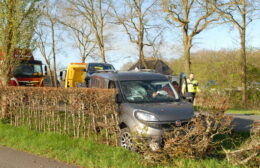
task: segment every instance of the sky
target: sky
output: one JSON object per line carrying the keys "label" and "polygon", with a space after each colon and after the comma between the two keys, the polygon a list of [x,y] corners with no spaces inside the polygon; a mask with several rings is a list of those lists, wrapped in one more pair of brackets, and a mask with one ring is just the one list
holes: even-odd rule
{"label": "sky", "polygon": [[[191,52],[195,52],[198,50],[205,49],[209,50],[232,49],[239,48],[239,35],[237,30],[229,26],[225,25],[211,25],[210,27],[195,37],[193,49],[192,47]],[[118,32],[108,33],[110,40],[109,49],[106,53],[108,63],[110,63],[114,65],[117,70],[121,69],[125,63],[130,62],[134,62],[138,60],[138,50],[136,46],[130,43],[127,36],[123,31],[119,29]],[[182,51],[180,47],[182,44],[180,31],[176,30],[172,30],[170,31],[166,31],[164,35],[164,44],[161,49],[162,56],[167,60],[174,58],[178,58],[182,55]],[[80,62],[79,54],[78,49],[72,47],[72,40],[68,34],[64,33],[63,40],[59,47],[58,58],[58,69],[66,69],[69,63],[76,62]],[[260,48],[260,20],[256,20],[250,24],[247,30],[247,47]],[[39,52],[37,50],[34,54],[37,59],[42,59]],[[90,58],[87,58],[86,62],[97,62],[101,60],[94,60]]]}

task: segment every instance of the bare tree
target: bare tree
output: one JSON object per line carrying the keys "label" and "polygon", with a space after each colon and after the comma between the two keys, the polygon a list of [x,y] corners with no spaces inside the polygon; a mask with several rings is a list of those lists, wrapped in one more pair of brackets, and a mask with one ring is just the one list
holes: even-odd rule
{"label": "bare tree", "polygon": [[185,69],[187,73],[191,73],[191,59],[190,55],[191,55],[190,51],[193,45],[193,40],[195,36],[199,34],[209,26],[210,24],[219,20],[219,16],[214,16],[216,12],[216,8],[215,2],[216,4],[217,0],[162,0],[163,9],[165,13],[167,13],[167,22],[181,29],[182,33],[183,43],[183,52],[185,60]]}
{"label": "bare tree", "polygon": [[247,66],[246,45],[246,31],[249,24],[256,18],[259,7],[260,2],[256,0],[227,0],[229,1],[224,1],[220,2],[218,6],[216,6],[217,12],[221,15],[224,20],[225,21],[232,24],[238,31],[240,36],[240,49],[241,69],[242,91],[242,101],[244,105],[246,105],[247,97]]}
{"label": "bare tree", "polygon": [[51,64],[52,57],[51,56],[51,52],[48,52],[47,50],[48,46],[46,45],[48,45],[48,41],[47,40],[48,36],[46,32],[44,32],[44,25],[41,25],[41,23],[37,31],[36,32],[37,37],[38,39],[36,43],[36,46],[39,50],[44,60],[47,65],[48,73],[49,78],[50,76],[51,86],[54,86],[54,80],[51,69],[52,69]]}
{"label": "bare tree", "polygon": [[81,21],[84,20],[84,17],[80,16],[75,17],[74,18],[73,13],[71,13],[65,6],[62,13],[63,17],[59,18],[59,23],[61,24],[67,29],[69,34],[73,37],[74,41],[73,43],[73,47],[75,47],[79,50],[80,54],[81,62],[83,63],[85,62],[87,57],[92,56],[90,57],[94,56],[94,54],[96,50],[96,42],[94,38],[95,37],[93,31],[91,27],[88,23],[84,22]]}
{"label": "bare tree", "polygon": [[82,16],[83,20],[81,21],[85,21],[90,24],[93,31],[95,35],[95,40],[100,52],[100,56],[102,60],[102,62],[106,63],[105,48],[104,30],[106,22],[105,20],[111,5],[110,1],[100,0],[68,0],[71,6],[71,7],[67,9],[73,11],[75,17],[76,16]]}
{"label": "bare tree", "polygon": [[[39,26],[40,27],[37,33],[39,41],[38,46],[43,57],[46,63],[49,68],[49,73],[53,86],[57,87],[57,65],[56,61],[57,47],[56,41],[57,33],[56,35],[57,30],[56,30],[59,23],[57,17],[58,19],[58,6],[59,0],[55,0],[51,1],[49,0],[45,0],[44,2],[44,6],[42,10],[42,15],[41,22]],[[46,49],[49,45],[51,46],[50,52],[48,55]],[[47,40],[43,38],[50,38],[50,42],[46,41]],[[48,36],[50,33],[50,37],[44,37],[45,35]],[[41,28],[45,29],[44,32]],[[50,68],[52,64],[53,68]],[[50,62],[53,61],[52,63]]]}
{"label": "bare tree", "polygon": [[[151,16],[155,11],[154,9],[159,6],[158,5],[159,0],[125,0],[123,4],[119,4],[118,7],[113,7],[115,16],[117,20],[117,23],[121,24],[123,27],[131,42],[137,45],[138,49],[139,57],[139,59],[144,67],[144,68],[148,68],[146,62],[145,63],[144,47],[147,46],[153,46],[158,37],[160,37],[161,32],[160,29],[161,28],[159,25],[153,24],[151,22],[153,18]],[[149,33],[152,29],[157,29],[158,33],[157,32],[155,36],[151,37]],[[124,8],[122,9],[119,8]]]}
{"label": "bare tree", "polygon": [[78,27],[82,29],[80,31],[73,29],[75,30],[72,30],[74,41],[75,39],[75,45],[79,50],[82,64],[83,63],[85,63],[87,57],[92,56],[93,53],[96,47],[96,43],[92,40],[91,41],[91,36],[93,32],[91,31],[87,31],[87,30],[84,26]]}

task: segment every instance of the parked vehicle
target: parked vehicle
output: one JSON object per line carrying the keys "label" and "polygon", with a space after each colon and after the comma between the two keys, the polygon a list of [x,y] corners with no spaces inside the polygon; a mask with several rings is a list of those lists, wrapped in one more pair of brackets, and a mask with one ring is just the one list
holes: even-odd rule
{"label": "parked vehicle", "polygon": [[65,88],[76,87],[84,87],[85,85],[85,79],[84,81],[86,74],[86,68],[87,64],[85,63],[70,63],[66,71],[61,71],[60,74],[61,79],[63,77],[63,73],[65,73]]}
{"label": "parked vehicle", "polygon": [[85,81],[87,88],[89,85],[90,76],[95,73],[99,71],[99,72],[102,71],[114,71],[115,69],[113,65],[112,64],[102,63],[88,63],[86,69],[86,74]]}
{"label": "parked vehicle", "polygon": [[89,86],[92,88],[116,88],[117,92],[115,100],[118,105],[119,125],[121,131],[118,142],[119,142],[119,146],[129,149],[133,149],[133,136],[141,137],[145,136],[149,142],[151,148],[154,150],[158,149],[162,144],[162,135],[165,130],[170,130],[174,127],[179,127],[187,124],[194,115],[194,112],[192,104],[182,98],[176,91],[167,77],[161,74],[148,72],[115,72],[99,73],[91,74]]}
{"label": "parked vehicle", "polygon": [[[42,62],[38,60],[35,60],[32,54],[31,50],[27,49],[18,49],[18,48],[14,50],[14,57],[17,58],[18,62],[17,66],[16,66],[14,71],[13,76],[10,81],[10,86],[30,86],[41,87],[44,85],[43,82],[43,73]],[[1,51],[0,54],[0,62],[2,57],[3,59],[5,54],[5,53]]]}

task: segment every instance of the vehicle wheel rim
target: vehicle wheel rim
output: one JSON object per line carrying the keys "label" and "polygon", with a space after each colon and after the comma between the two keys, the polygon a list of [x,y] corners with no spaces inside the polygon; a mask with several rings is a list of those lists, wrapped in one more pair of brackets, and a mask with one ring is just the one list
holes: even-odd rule
{"label": "vehicle wheel rim", "polygon": [[132,150],[133,144],[133,143],[130,133],[126,132],[124,132],[121,137],[121,147],[131,150]]}

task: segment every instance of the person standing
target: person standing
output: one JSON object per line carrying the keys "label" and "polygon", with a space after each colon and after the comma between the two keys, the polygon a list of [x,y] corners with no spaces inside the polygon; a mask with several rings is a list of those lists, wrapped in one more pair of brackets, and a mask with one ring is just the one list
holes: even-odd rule
{"label": "person standing", "polygon": [[186,86],[186,81],[184,84],[182,88],[182,92],[184,96],[185,94],[185,97],[191,97],[190,102],[193,103],[197,92],[199,91],[198,85],[198,81],[194,79],[194,75],[192,72],[187,80],[187,84]]}

